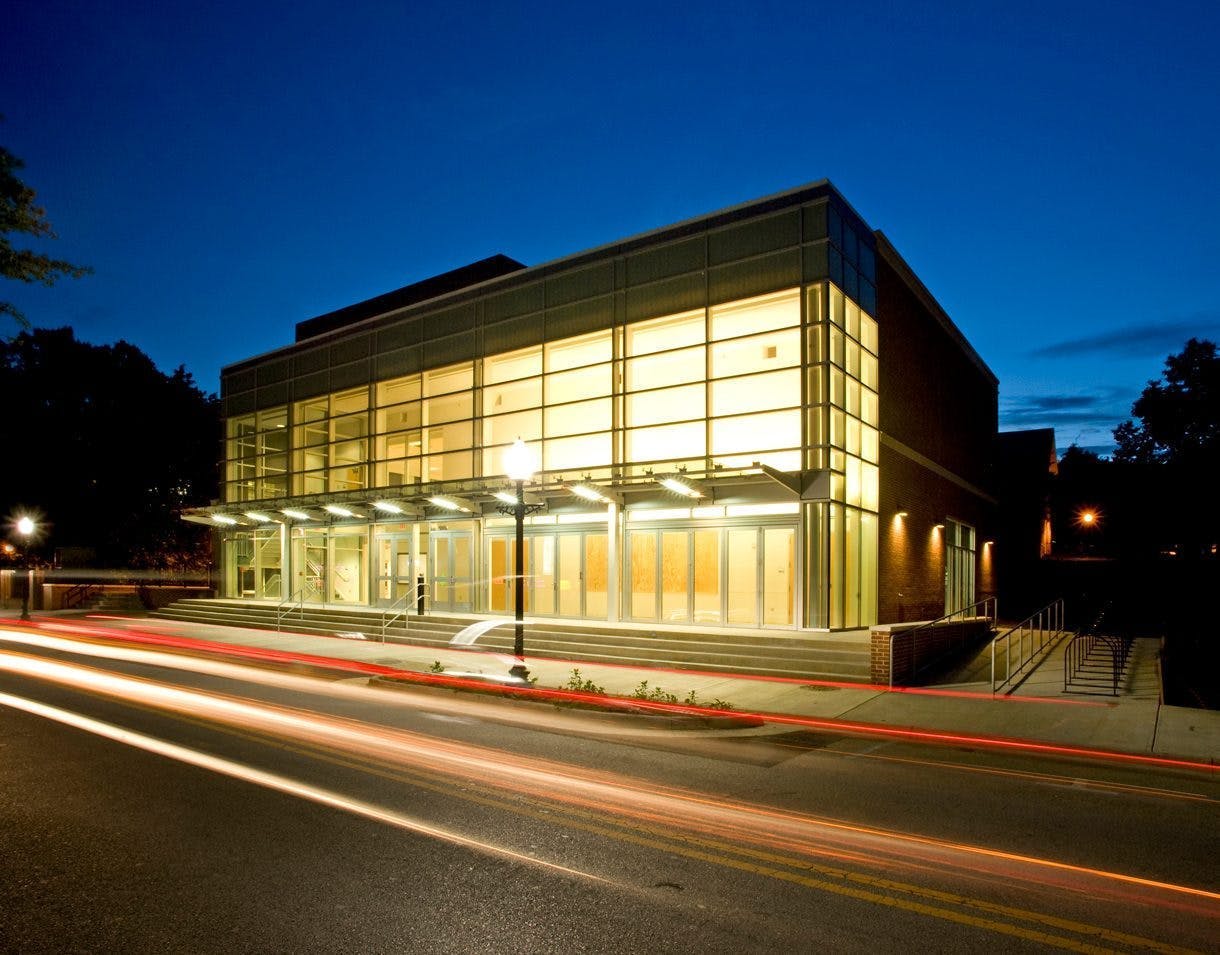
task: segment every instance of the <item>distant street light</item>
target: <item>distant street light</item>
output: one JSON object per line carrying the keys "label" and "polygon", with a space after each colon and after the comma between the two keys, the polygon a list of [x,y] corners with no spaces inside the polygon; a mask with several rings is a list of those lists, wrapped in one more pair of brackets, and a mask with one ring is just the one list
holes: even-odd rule
{"label": "distant street light", "polygon": [[529,674],[524,662],[524,637],[523,618],[524,596],[524,516],[541,508],[542,504],[525,504],[523,483],[534,475],[535,457],[519,436],[512,446],[505,451],[503,460],[506,476],[515,483],[515,494],[511,502],[498,505],[499,512],[513,516],[515,520],[516,535],[515,542],[515,623],[514,652],[516,662],[509,673],[524,682],[528,680]]}

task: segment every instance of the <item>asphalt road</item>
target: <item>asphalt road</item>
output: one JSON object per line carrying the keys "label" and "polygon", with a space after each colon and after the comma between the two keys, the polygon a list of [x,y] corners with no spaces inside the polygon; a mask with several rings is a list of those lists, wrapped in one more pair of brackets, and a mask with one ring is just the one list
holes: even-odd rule
{"label": "asphalt road", "polygon": [[934,950],[1215,951],[1220,940],[1220,787],[1214,774],[755,727],[674,729],[637,718],[580,713],[463,693],[378,688],[296,672],[139,650],[120,660],[101,642],[36,646],[0,641],[0,950],[16,952],[762,952]]}

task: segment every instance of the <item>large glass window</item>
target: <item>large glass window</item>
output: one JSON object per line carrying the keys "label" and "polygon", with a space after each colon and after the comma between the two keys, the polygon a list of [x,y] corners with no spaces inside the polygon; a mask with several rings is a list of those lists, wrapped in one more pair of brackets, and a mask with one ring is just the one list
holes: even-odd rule
{"label": "large glass window", "polygon": [[286,406],[262,411],[257,414],[230,418],[227,425],[225,499],[232,502],[247,501],[285,496],[288,492],[288,439]]}

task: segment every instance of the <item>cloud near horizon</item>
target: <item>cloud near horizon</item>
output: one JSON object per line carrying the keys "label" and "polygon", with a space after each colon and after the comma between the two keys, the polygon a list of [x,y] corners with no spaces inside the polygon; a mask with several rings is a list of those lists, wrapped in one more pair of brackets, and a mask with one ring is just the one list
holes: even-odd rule
{"label": "cloud near horizon", "polygon": [[1189,320],[1128,326],[1105,333],[1061,342],[1032,350],[1027,355],[1032,358],[1077,358],[1086,353],[1109,354],[1135,358],[1151,356],[1165,357],[1180,350],[1190,338],[1209,338],[1215,341],[1220,335],[1220,310],[1198,314]]}

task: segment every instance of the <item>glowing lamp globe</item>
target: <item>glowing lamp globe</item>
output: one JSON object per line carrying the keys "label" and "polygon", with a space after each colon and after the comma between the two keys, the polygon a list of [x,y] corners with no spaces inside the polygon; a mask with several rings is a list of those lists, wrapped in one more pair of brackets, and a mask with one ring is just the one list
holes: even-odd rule
{"label": "glowing lamp globe", "polygon": [[511,481],[525,481],[531,478],[534,472],[535,465],[533,453],[519,437],[510,448],[506,449],[503,456],[503,464],[506,475]]}
{"label": "glowing lamp globe", "polygon": [[27,537],[34,533],[36,526],[34,521],[29,516],[22,516],[16,523],[16,528],[18,532]]}

